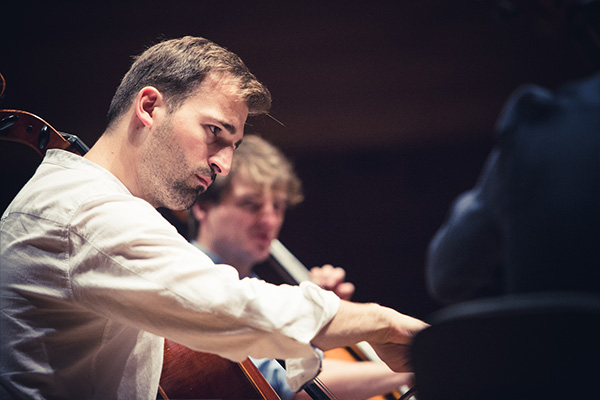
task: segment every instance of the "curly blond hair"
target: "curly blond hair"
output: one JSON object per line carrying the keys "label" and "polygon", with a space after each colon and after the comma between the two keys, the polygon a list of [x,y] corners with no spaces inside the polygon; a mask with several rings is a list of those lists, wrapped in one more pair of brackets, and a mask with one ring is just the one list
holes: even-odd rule
{"label": "curly blond hair", "polygon": [[259,136],[255,135],[246,135],[238,149],[234,153],[233,161],[230,173],[225,176],[218,176],[213,184],[200,197],[199,201],[211,201],[217,203],[221,201],[224,196],[230,190],[232,181],[235,176],[239,176],[261,187],[280,190],[286,193],[288,207],[294,206],[302,202],[304,198],[301,181],[295,172],[291,162],[278,148]]}

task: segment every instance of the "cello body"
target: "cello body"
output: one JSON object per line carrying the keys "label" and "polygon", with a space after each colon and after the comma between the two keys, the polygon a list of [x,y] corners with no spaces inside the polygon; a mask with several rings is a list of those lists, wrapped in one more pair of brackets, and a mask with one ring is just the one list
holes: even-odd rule
{"label": "cello body", "polygon": [[252,399],[279,400],[279,397],[249,358],[238,364],[217,355],[195,351],[169,340],[165,340],[165,348],[163,366],[160,382],[160,393],[164,400],[181,399]]}

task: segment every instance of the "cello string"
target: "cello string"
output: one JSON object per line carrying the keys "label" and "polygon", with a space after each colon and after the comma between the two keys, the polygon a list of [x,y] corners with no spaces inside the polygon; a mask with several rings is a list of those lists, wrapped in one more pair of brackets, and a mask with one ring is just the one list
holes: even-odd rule
{"label": "cello string", "polygon": [[314,380],[314,382],[329,398],[333,400],[337,400],[337,398],[329,388],[317,377]]}
{"label": "cello string", "polygon": [[416,386],[413,386],[398,399],[399,400],[407,400],[411,398],[415,395],[417,394],[417,390]]}

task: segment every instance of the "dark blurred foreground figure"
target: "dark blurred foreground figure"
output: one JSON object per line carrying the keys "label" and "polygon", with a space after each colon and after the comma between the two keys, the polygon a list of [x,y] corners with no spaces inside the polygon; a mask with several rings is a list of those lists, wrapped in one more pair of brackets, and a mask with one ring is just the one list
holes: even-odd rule
{"label": "dark blurred foreground figure", "polygon": [[554,92],[535,86],[523,86],[511,97],[499,121],[497,144],[490,155],[477,184],[472,190],[460,196],[453,205],[448,219],[431,242],[428,256],[427,275],[430,292],[439,301],[449,303],[486,295],[556,290],[600,292],[600,73],[590,78],[564,86]]}
{"label": "dark blurred foreground figure", "polygon": [[[523,400],[586,399],[595,397],[600,366],[597,361],[600,356],[600,214],[600,75],[597,71],[600,66],[600,15],[598,2],[540,2],[550,10],[554,4],[563,7],[565,20],[578,22],[572,32],[591,34],[580,44],[591,51],[589,60],[597,66],[589,76],[550,90],[534,85],[521,86],[509,99],[497,124],[497,140],[474,188],[460,196],[453,204],[448,217],[431,242],[428,251],[426,274],[429,292],[440,303],[452,303],[430,316],[431,326],[416,335],[411,349],[419,400]],[[588,6],[586,15],[579,12]]]}
{"label": "dark blurred foreground figure", "polygon": [[537,1],[498,1],[504,9],[510,9],[531,23],[545,27],[543,38],[551,25],[557,42],[566,40],[574,51],[574,63],[584,69],[579,73],[589,76],[566,84],[553,91],[531,84],[517,89],[508,100],[496,126],[496,144],[488,158],[476,186],[455,201],[445,222],[429,245],[426,270],[429,292],[435,299],[443,303],[509,293],[535,292],[552,290],[598,292],[600,286],[600,103],[600,0]]}
{"label": "dark blurred foreground figure", "polygon": [[600,73],[590,78],[564,86],[553,92],[534,86],[522,87],[510,98],[498,125],[498,140],[475,187],[457,199],[446,222],[430,244],[427,271],[430,292],[439,302],[454,303],[430,317],[431,327],[417,334],[412,349],[419,400],[491,400],[508,398],[521,400],[588,399],[597,389],[600,349],[600,180]]}

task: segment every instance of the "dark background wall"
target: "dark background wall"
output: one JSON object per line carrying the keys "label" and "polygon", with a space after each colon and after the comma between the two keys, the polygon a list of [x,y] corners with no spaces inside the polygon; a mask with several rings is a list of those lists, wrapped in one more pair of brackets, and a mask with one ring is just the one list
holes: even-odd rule
{"label": "dark background wall", "polygon": [[26,110],[40,116],[60,131],[76,134],[91,146],[104,128],[104,117],[115,89],[130,63],[130,58],[159,39],[190,35],[204,36],[238,53],[273,93],[272,116],[284,125],[265,117],[250,120],[247,132],[258,132],[281,147],[292,158],[305,185],[306,201],[290,213],[280,238],[308,266],[332,263],[346,268],[349,279],[357,284],[356,301],[375,301],[423,318],[439,307],[426,293],[423,272],[427,243],[438,228],[454,196],[472,186],[493,142],[493,124],[507,96],[522,83],[537,83],[550,87],[588,74],[593,69],[567,31],[562,2],[465,0],[304,2],[222,1],[148,1],[142,2],[20,2],[3,8],[0,70],[8,83],[0,107]]}

